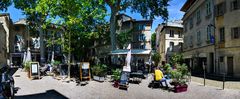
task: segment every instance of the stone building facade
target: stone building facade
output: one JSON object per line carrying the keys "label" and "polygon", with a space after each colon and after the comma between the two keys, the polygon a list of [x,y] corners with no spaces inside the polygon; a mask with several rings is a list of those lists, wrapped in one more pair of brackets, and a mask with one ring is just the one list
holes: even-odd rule
{"label": "stone building facade", "polygon": [[155,29],[159,31],[155,31],[158,33],[160,32],[158,44],[159,44],[158,52],[161,56],[161,58],[160,62],[163,64],[167,62],[168,63],[170,59],[171,56],[175,53],[177,53],[182,52],[183,40],[183,30],[182,21],[176,21],[178,20],[171,22],[167,22],[167,24],[161,24],[164,26],[161,26],[157,27],[162,29]]}
{"label": "stone building facade", "polygon": [[216,73],[215,58],[216,57],[214,45],[214,0],[187,0],[186,2],[181,9],[181,11],[185,12],[185,14],[182,19],[183,20],[184,30],[184,45],[183,52],[184,58],[187,64],[192,70],[193,72],[198,73],[202,73],[204,68],[205,67],[206,67],[207,73]]}
{"label": "stone building facade", "polygon": [[229,77],[230,76],[240,77],[240,30],[240,22],[239,18],[240,14],[240,0],[215,0],[215,19],[216,47],[217,59],[217,63],[216,72],[220,74],[226,73]]}

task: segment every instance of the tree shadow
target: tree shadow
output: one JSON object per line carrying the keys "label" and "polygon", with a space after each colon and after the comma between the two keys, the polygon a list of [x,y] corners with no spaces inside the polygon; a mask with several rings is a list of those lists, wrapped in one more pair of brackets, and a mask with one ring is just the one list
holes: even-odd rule
{"label": "tree shadow", "polygon": [[48,90],[44,93],[40,93],[28,95],[16,96],[15,95],[15,99],[70,99],[68,98],[55,90]]}

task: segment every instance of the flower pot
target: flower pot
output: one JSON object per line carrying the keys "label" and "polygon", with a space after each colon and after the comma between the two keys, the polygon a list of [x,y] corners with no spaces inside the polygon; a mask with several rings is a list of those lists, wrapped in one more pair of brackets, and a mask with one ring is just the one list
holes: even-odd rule
{"label": "flower pot", "polygon": [[30,78],[30,71],[28,69],[27,73],[27,77]]}
{"label": "flower pot", "polygon": [[120,87],[119,86],[119,81],[114,81],[113,87],[114,86],[116,88]]}
{"label": "flower pot", "polygon": [[188,85],[186,84],[181,85],[183,84],[177,84],[179,85],[175,85],[174,88],[174,92],[178,93],[187,91]]}
{"label": "flower pot", "polygon": [[103,82],[105,79],[105,77],[95,76],[93,76],[93,79],[97,81]]}

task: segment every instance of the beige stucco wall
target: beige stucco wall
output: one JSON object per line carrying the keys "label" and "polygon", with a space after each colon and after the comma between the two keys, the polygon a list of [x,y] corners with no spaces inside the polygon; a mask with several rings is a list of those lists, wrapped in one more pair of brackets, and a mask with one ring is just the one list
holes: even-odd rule
{"label": "beige stucco wall", "polygon": [[[160,46],[159,48],[160,52],[159,50],[161,57],[161,61],[167,61],[169,60],[166,56],[168,53],[169,55],[175,52],[177,52],[180,50],[174,50],[174,52],[169,52],[168,50],[170,47],[170,42],[174,42],[174,46],[180,45],[179,44],[180,42],[183,43],[183,38],[185,36],[182,36],[182,38],[179,38],[178,36],[178,32],[181,32],[182,34],[183,28],[178,27],[174,27],[166,26],[168,27],[164,27],[160,35],[160,40],[159,42]],[[170,30],[173,30],[174,32],[174,37],[170,37]],[[175,47],[174,49],[176,49]]]}
{"label": "beige stucco wall", "polygon": [[[240,77],[240,38],[234,39],[232,39],[231,34],[231,28],[238,27],[240,27],[240,22],[239,18],[240,14],[240,9],[231,11],[231,1],[234,1],[232,0],[216,0],[216,4],[218,4],[225,1],[226,3],[226,11],[224,15],[222,16],[216,17],[215,23],[216,27],[217,41],[217,58],[222,57],[224,57],[224,62],[222,63],[219,62],[219,58],[217,61],[218,63],[217,67],[218,73],[224,73],[224,68],[227,74],[228,69],[228,65],[227,60],[228,57],[233,57],[233,76],[235,76]],[[219,29],[221,28],[224,27],[225,29],[225,42],[219,42],[220,35],[219,34]]]}
{"label": "beige stucco wall", "polygon": [[0,23],[0,67],[5,64],[6,64],[7,60],[6,55],[7,54],[6,49],[6,33],[2,25]]}

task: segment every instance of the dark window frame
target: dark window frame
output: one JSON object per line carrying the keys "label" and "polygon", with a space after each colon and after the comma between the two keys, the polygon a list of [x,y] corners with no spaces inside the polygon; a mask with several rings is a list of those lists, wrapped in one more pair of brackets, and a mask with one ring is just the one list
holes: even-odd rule
{"label": "dark window frame", "polygon": [[221,42],[225,42],[225,28],[223,27],[222,26],[219,30],[219,34],[220,32],[219,37],[219,41]]}

